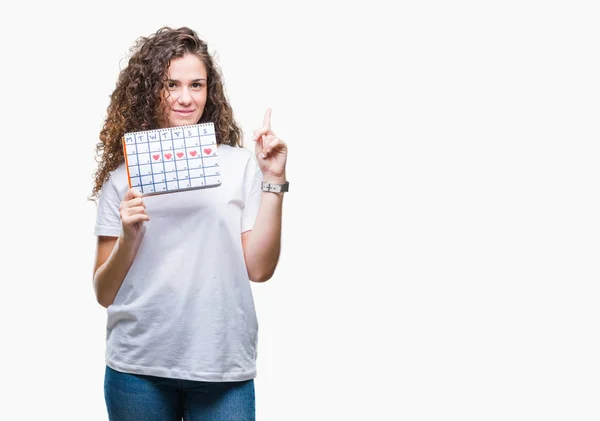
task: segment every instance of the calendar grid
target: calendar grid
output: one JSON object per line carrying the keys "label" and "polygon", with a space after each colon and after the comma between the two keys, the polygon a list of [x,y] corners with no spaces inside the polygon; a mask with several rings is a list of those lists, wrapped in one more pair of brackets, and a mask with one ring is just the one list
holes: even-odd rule
{"label": "calendar grid", "polygon": [[[175,147],[173,137],[171,132],[171,141],[173,152],[174,155],[175,153]],[[179,177],[176,177],[177,189],[181,188],[180,184],[179,183]],[[162,148],[162,145],[161,146]]]}
{"label": "calendar grid", "polygon": [[204,180],[205,185],[207,183],[206,178],[206,168],[204,160],[204,154],[202,140],[202,136],[200,132],[201,131],[198,132],[199,136],[200,158],[202,167],[204,169],[202,173]]}
{"label": "calendar grid", "polygon": [[185,134],[185,130],[183,130],[183,138],[185,150],[186,164],[188,174],[188,178],[191,180],[190,166],[189,157],[188,146],[186,140]]}
{"label": "calendar grid", "polygon": [[[146,133],[146,139],[148,143],[148,149],[150,153],[151,156],[152,154],[152,150],[150,146],[150,140],[149,133]],[[153,170],[152,172],[152,184],[156,185],[155,177],[155,173]],[[160,142],[160,137],[159,140]],[[161,149],[162,151],[162,146]],[[164,163],[164,160],[163,161]]]}
{"label": "calendar grid", "polygon": [[[163,159],[162,160],[163,173],[165,174],[165,178],[167,173],[167,172],[164,159]],[[162,141],[159,135],[159,140],[161,147],[161,151],[163,150],[162,145]],[[163,158],[164,158],[164,154],[163,153]]]}
{"label": "calendar grid", "polygon": [[143,195],[152,195],[194,189],[216,187],[221,184],[217,148],[216,135],[213,122],[192,125],[127,133],[123,137],[123,144],[130,187],[140,190]]}
{"label": "calendar grid", "polygon": [[[141,174],[141,170],[139,162],[141,161],[138,158],[137,160],[138,174]],[[133,139],[135,143],[135,136],[133,136]],[[137,153],[137,146],[136,148],[136,155]],[[131,188],[131,184],[130,182],[130,186]]]}

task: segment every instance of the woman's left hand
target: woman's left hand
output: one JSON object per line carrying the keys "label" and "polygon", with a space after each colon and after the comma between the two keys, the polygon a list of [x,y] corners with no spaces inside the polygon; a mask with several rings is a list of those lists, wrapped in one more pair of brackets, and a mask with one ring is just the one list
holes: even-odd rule
{"label": "woman's left hand", "polygon": [[271,129],[271,110],[269,107],[265,114],[262,128],[254,130],[255,151],[258,163],[263,175],[264,182],[280,183],[284,183],[286,179],[285,169],[287,157],[287,146],[283,140],[277,137]]}

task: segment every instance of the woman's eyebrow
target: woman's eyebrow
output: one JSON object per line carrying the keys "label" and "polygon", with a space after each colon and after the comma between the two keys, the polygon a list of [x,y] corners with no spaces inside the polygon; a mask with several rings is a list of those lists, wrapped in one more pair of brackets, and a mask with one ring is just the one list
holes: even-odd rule
{"label": "woman's eyebrow", "polygon": [[[206,81],[206,79],[202,78],[197,78],[199,79],[194,79],[190,81],[192,83],[202,81]],[[179,83],[180,81],[176,79],[171,79],[167,80],[170,82],[174,82]]]}

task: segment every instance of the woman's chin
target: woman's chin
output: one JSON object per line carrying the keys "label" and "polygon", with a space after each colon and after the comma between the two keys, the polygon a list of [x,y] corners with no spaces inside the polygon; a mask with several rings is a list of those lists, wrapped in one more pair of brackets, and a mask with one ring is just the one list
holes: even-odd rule
{"label": "woman's chin", "polygon": [[189,122],[180,120],[174,120],[170,122],[170,126],[173,127],[177,127],[186,125],[190,124]]}
{"label": "woman's chin", "polygon": [[175,119],[177,120],[172,120],[170,121],[171,127],[175,127],[189,125],[196,124],[196,121],[192,119]]}

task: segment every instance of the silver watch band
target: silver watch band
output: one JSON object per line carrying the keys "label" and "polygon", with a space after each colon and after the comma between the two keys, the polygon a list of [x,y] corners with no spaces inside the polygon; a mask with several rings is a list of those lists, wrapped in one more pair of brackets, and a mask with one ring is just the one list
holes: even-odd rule
{"label": "silver watch band", "polygon": [[287,181],[283,184],[279,184],[267,183],[263,181],[261,184],[261,190],[265,192],[283,193],[289,191],[289,182]]}

